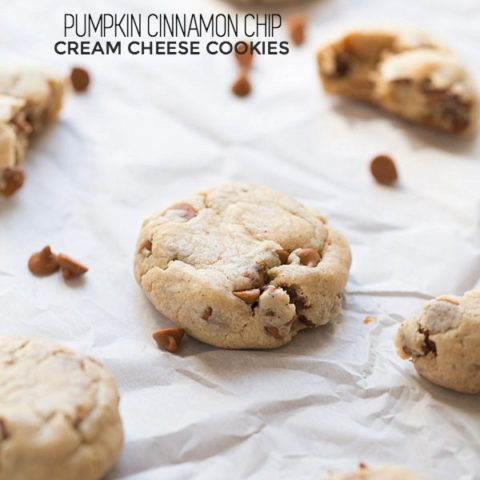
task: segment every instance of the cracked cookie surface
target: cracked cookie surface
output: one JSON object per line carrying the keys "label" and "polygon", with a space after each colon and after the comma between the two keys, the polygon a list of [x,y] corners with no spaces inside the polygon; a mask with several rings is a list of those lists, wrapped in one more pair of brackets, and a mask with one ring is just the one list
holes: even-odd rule
{"label": "cracked cookie surface", "polygon": [[426,304],[421,315],[412,317],[401,324],[397,333],[395,340],[398,353],[401,357],[412,361],[418,373],[435,384],[464,393],[480,393],[480,291],[469,291],[463,297],[449,296],[441,296]]}
{"label": "cracked cookie surface", "polygon": [[409,120],[452,133],[459,134],[473,131],[477,125],[479,106],[479,96],[472,80],[456,55],[425,32],[412,28],[365,28],[351,31],[319,49],[317,53],[317,60],[320,76],[325,90],[330,93],[348,96],[373,103],[386,110]]}
{"label": "cracked cookie surface", "polygon": [[404,468],[395,466],[382,466],[384,467],[372,468],[361,468],[356,472],[345,474],[333,474],[329,475],[328,480],[422,480],[420,477]]}
{"label": "cracked cookie surface", "polygon": [[123,432],[118,410],[118,390],[110,374],[92,358],[80,355],[59,345],[40,339],[24,337],[10,337],[0,336],[0,480],[97,480],[103,475],[118,457],[123,441]]}
{"label": "cracked cookie surface", "polygon": [[135,264],[136,277],[149,299],[158,310],[172,321],[186,330],[188,334],[206,343],[225,348],[274,348],[288,343],[302,329],[326,324],[338,315],[341,309],[342,292],[346,282],[351,261],[349,246],[342,236],[328,226],[320,214],[289,197],[262,186],[232,183],[218,186],[175,204],[144,222],[137,245]]}

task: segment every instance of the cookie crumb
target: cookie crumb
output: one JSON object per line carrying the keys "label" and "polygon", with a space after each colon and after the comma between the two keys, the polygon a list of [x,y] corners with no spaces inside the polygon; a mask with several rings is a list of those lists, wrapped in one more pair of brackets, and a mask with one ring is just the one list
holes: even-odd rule
{"label": "cookie crumb", "polygon": [[252,88],[246,72],[242,71],[233,84],[231,89],[234,94],[239,97],[243,97],[248,96],[251,92]]}
{"label": "cookie crumb", "polygon": [[368,324],[372,323],[376,321],[376,317],[370,315],[366,315],[363,321],[364,324]]}
{"label": "cookie crumb", "polygon": [[81,67],[73,67],[71,71],[70,77],[72,85],[74,90],[79,93],[84,92],[88,89],[90,82],[90,75],[87,70]]}
{"label": "cookie crumb", "polygon": [[159,347],[171,353],[173,353],[177,351],[179,347],[185,333],[185,330],[181,328],[166,328],[155,331],[152,335],[153,339],[154,339]]}
{"label": "cookie crumb", "polygon": [[394,184],[398,179],[398,175],[396,166],[393,160],[390,156],[381,154],[373,158],[370,164],[370,169],[373,176],[378,183],[384,185],[390,186]]}
{"label": "cookie crumb", "polygon": [[289,18],[288,23],[288,27],[290,36],[293,43],[297,46],[302,45],[305,41],[306,17],[302,14],[298,14]]}

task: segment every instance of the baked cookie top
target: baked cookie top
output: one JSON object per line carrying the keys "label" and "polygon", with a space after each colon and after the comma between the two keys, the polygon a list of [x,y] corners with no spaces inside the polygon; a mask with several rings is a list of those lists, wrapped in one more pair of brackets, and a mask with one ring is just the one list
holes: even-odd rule
{"label": "baked cookie top", "polygon": [[422,480],[420,477],[404,468],[396,466],[382,466],[384,467],[372,468],[361,468],[356,472],[345,474],[331,474],[328,478],[328,480]]}
{"label": "baked cookie top", "polygon": [[402,358],[411,360],[420,374],[435,384],[458,391],[468,393],[480,393],[480,291],[469,291],[462,297],[445,295],[438,297],[426,304],[421,315],[411,317],[400,325],[395,340],[398,353]]}
{"label": "baked cookie top", "polygon": [[207,343],[229,348],[273,348],[289,342],[301,328],[325,324],[339,313],[343,288],[347,280],[350,263],[350,250],[345,240],[326,224],[324,217],[293,199],[263,186],[233,183],[218,186],[179,202],[147,220],[140,233],[135,260],[136,277],[150,300],[168,318],[184,328],[193,336]]}
{"label": "baked cookie top", "polygon": [[98,480],[118,457],[123,441],[122,427],[118,409],[118,390],[110,374],[92,358],[83,356],[56,344],[35,338],[1,336],[0,341],[0,480]]}
{"label": "baked cookie top", "polygon": [[404,27],[370,28],[366,27],[349,31],[334,40],[327,43],[318,50],[317,58],[320,75],[324,88],[328,92],[352,97],[374,103],[386,110],[412,121],[453,133],[459,134],[474,131],[478,121],[479,101],[478,91],[462,63],[452,51],[427,33],[415,28]]}

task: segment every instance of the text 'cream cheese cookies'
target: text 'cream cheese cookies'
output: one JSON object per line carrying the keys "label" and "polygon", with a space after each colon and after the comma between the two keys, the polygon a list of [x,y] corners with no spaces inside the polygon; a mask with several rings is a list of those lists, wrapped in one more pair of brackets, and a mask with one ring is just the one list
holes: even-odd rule
{"label": "text 'cream cheese cookies'", "polygon": [[150,300],[158,310],[192,336],[204,342],[224,348],[274,348],[289,343],[300,330],[325,324],[337,316],[341,309],[342,292],[347,280],[351,259],[349,246],[343,237],[329,226],[321,215],[291,198],[263,186],[233,183],[221,185],[181,201],[145,221],[138,240],[135,262],[136,278]]}

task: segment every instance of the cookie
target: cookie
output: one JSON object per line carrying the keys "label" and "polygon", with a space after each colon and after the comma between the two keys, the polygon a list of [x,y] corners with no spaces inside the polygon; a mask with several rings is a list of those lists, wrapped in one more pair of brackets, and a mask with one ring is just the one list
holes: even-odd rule
{"label": "cookie", "polygon": [[401,358],[410,359],[420,375],[437,385],[457,391],[471,394],[480,393],[480,291],[469,291],[463,297],[447,296],[441,296],[427,303],[421,315],[412,317],[401,324],[395,339],[397,350]]}
{"label": "cookie", "polygon": [[0,94],[10,96],[21,99],[25,101],[25,107],[26,119],[34,131],[38,131],[46,124],[54,120],[62,108],[65,89],[65,78],[57,73],[45,69],[25,68],[27,67],[3,68],[0,68]]}
{"label": "cookie", "polygon": [[317,61],[321,80],[325,90],[330,93],[348,96],[375,104],[387,111],[414,122],[455,134],[461,134],[473,131],[477,125],[479,108],[479,97],[473,82],[460,61],[449,49],[438,42],[425,32],[409,28],[376,29],[372,28],[351,31],[319,49],[317,53]]}
{"label": "cookie", "polygon": [[330,474],[327,480],[422,480],[420,477],[404,468],[393,466],[385,466],[377,468],[361,468],[355,472],[347,474]]}
{"label": "cookie", "polygon": [[[62,106],[64,94],[64,78],[53,73],[41,70],[17,68],[0,68],[0,194],[7,196],[11,195],[23,182],[22,164],[29,142],[30,136],[41,129],[45,124],[54,120],[57,116]],[[21,182],[18,181],[21,175]]]}
{"label": "cookie", "polygon": [[36,338],[0,336],[0,480],[97,480],[109,469],[119,455],[123,441],[123,431],[118,409],[119,398],[116,385],[110,374],[92,358],[83,356],[56,344]]}
{"label": "cookie", "polygon": [[[28,135],[32,132],[26,119],[26,101],[10,96],[0,95],[0,173],[8,170],[12,170],[21,164],[23,158],[28,144]],[[4,186],[5,179],[0,174],[0,191]]]}
{"label": "cookie", "polygon": [[192,336],[206,343],[225,348],[274,348],[289,343],[300,330],[325,324],[337,316],[341,309],[342,291],[347,280],[351,260],[349,246],[342,236],[329,226],[321,215],[291,198],[263,186],[232,182],[194,195],[173,205],[145,221],[139,237],[135,259],[136,278],[149,299],[158,310]]}

